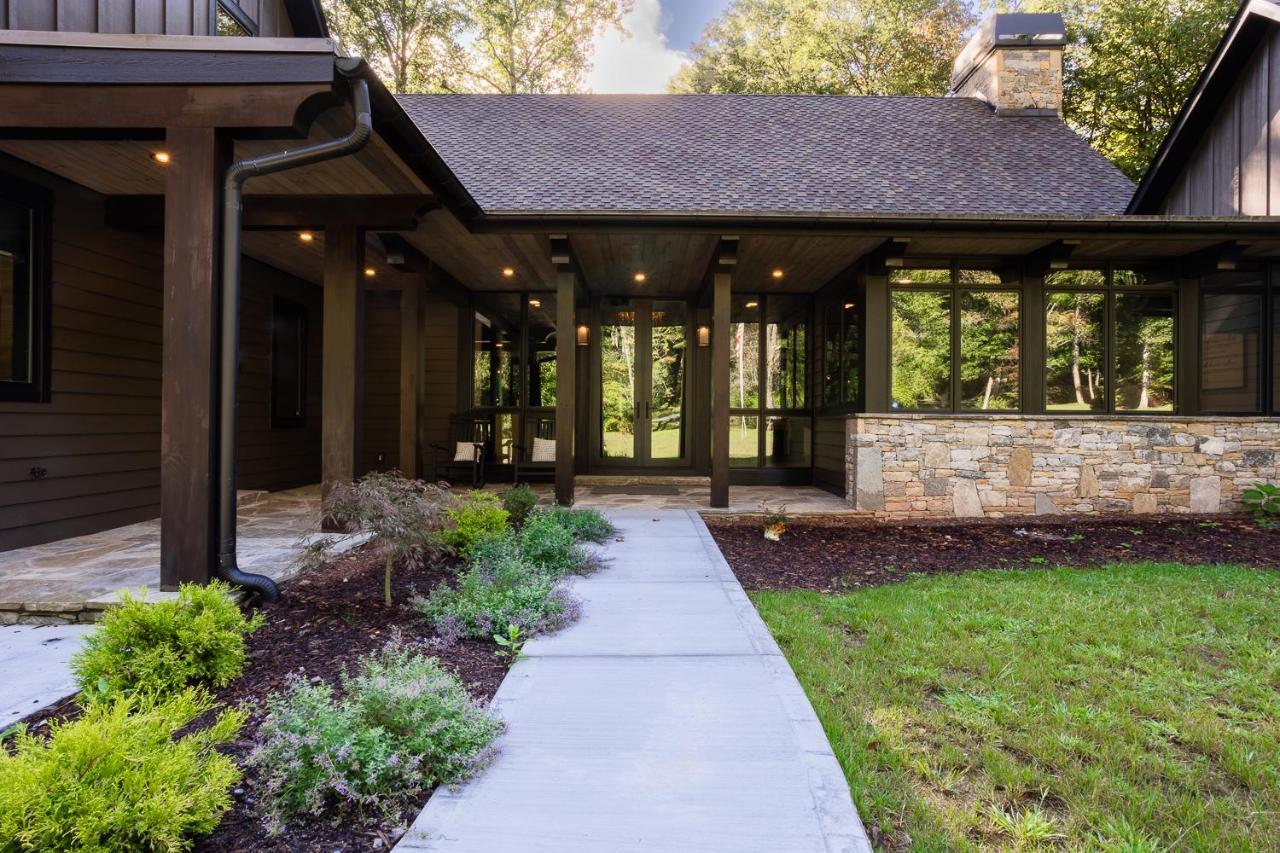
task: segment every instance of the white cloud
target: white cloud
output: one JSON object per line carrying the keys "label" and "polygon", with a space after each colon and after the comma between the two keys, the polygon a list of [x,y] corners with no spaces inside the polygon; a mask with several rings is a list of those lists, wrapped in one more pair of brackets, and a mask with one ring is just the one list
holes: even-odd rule
{"label": "white cloud", "polygon": [[626,35],[612,29],[597,37],[594,47],[593,66],[586,78],[588,91],[599,93],[665,93],[669,81],[687,59],[684,54],[669,47],[661,27],[661,0],[636,0],[633,9],[624,19]]}

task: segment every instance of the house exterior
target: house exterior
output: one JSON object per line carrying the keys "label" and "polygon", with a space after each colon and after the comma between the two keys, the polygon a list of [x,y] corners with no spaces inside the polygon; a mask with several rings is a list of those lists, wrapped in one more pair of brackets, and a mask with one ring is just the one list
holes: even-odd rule
{"label": "house exterior", "polygon": [[[0,492],[0,551],[161,517],[163,583],[209,578],[228,527],[218,508],[229,476],[233,488],[270,490],[348,480],[374,468],[464,479],[476,443],[490,481],[548,478],[560,502],[573,502],[575,477],[593,474],[709,476],[714,507],[738,484],[815,484],[846,496],[852,508],[887,517],[1228,511],[1248,484],[1280,476],[1280,6],[1268,0],[1245,2],[1148,175],[1137,189],[1061,122],[1063,24],[1057,15],[994,15],[958,57],[948,98],[709,96],[392,96],[365,64],[338,58],[313,0],[0,0]],[[344,139],[345,149],[292,169],[277,152]],[[227,228],[228,168],[247,161],[238,228]]]}

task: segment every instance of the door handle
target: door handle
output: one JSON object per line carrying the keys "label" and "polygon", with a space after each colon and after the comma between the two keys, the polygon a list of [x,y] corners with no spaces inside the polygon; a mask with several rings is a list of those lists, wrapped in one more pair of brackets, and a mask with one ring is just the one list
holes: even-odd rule
{"label": "door handle", "polygon": [[645,401],[645,416],[646,420],[651,419],[651,401]]}

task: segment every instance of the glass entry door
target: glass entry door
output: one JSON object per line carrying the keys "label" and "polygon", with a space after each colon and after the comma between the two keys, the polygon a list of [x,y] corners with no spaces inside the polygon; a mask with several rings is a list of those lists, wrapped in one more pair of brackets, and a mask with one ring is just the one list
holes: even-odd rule
{"label": "glass entry door", "polygon": [[637,299],[606,306],[601,315],[600,344],[600,446],[595,450],[601,463],[608,465],[679,467],[688,463],[688,445],[685,400],[689,338],[687,303],[680,301]]}

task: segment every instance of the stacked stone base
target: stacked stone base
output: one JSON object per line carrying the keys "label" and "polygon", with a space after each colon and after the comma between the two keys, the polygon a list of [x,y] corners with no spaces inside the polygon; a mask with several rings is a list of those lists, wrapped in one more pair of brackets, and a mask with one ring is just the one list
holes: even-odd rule
{"label": "stacked stone base", "polygon": [[884,518],[999,517],[1020,515],[1091,514],[1214,513],[1241,509],[1241,493],[1257,481],[1280,482],[1280,418],[1260,418],[1083,417],[958,415],[916,415],[856,415],[847,420],[848,492],[855,507]]}

